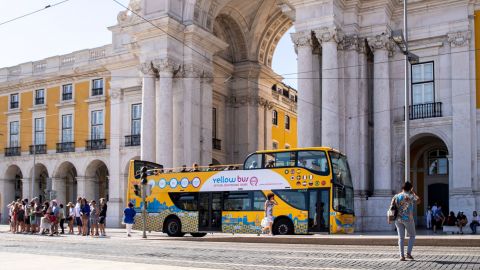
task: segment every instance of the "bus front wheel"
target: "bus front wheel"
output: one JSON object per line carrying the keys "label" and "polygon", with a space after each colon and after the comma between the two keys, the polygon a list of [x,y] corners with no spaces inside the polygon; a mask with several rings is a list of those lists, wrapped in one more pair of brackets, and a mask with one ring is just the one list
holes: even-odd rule
{"label": "bus front wheel", "polygon": [[175,237],[181,237],[185,235],[185,233],[182,233],[181,230],[181,223],[179,219],[177,218],[170,218],[166,221],[165,226],[165,232],[166,232],[168,236]]}
{"label": "bus front wheel", "polygon": [[192,237],[203,237],[207,235],[207,233],[190,233]]}
{"label": "bus front wheel", "polygon": [[289,219],[285,218],[282,218],[274,223],[273,228],[273,234],[278,235],[289,235],[293,234],[294,230],[293,224],[292,223]]}

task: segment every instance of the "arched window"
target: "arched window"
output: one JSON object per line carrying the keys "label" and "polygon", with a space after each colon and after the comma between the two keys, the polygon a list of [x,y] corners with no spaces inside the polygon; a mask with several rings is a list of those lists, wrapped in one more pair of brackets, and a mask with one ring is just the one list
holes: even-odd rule
{"label": "arched window", "polygon": [[428,174],[431,175],[444,175],[448,174],[448,161],[447,156],[448,152],[445,150],[440,149],[436,149],[428,152]]}
{"label": "arched window", "polygon": [[276,126],[278,125],[278,112],[275,110],[273,110],[272,115],[272,124]]}
{"label": "arched window", "polygon": [[286,130],[290,130],[290,118],[287,114],[285,117],[285,128]]}

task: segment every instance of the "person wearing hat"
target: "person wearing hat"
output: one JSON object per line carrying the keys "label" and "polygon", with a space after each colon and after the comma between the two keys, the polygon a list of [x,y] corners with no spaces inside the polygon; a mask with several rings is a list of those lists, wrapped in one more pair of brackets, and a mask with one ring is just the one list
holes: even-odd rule
{"label": "person wearing hat", "polygon": [[68,202],[67,206],[66,204],[68,216],[66,218],[67,224],[69,229],[68,234],[73,234],[74,232],[73,228],[74,228],[75,211],[74,210],[75,205],[71,202]]}

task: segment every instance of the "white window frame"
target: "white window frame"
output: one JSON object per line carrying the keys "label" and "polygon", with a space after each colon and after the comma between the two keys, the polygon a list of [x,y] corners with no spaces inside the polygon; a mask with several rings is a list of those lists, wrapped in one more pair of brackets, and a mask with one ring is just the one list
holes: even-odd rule
{"label": "white window frame", "polygon": [[[8,106],[9,110],[16,110],[20,109],[21,105],[20,101],[20,97],[21,97],[20,93],[16,92],[18,93],[11,93],[9,96],[9,101]],[[18,107],[16,108],[11,108],[12,98],[13,95],[16,95],[18,100]]]}
{"label": "white window frame", "polygon": [[[130,109],[130,135],[141,135],[141,125],[142,107],[142,103],[132,103]],[[134,118],[134,114],[133,116],[134,110],[134,106],[139,106],[140,108],[140,114],[139,118]],[[137,133],[134,132],[134,121],[138,121],[140,122],[139,127],[139,129]]]}
{"label": "white window frame", "polygon": [[[89,96],[92,97],[100,97],[105,95],[106,88],[105,85],[105,79],[103,78],[95,78],[90,80],[90,88],[89,92],[90,92]],[[97,80],[102,80],[102,94],[100,95],[93,95],[94,84],[95,83],[93,82]]]}
{"label": "white window frame", "polygon": [[[66,83],[61,85],[60,94],[60,102],[70,102],[74,100],[74,92],[75,90],[74,83]],[[70,100],[64,100],[63,98],[63,94],[64,86],[66,86],[67,85],[71,85],[71,89],[72,97]]]}
{"label": "white window frame", "polygon": [[[431,103],[435,103],[435,66],[434,61],[430,61],[421,63],[411,65],[411,97],[412,105],[426,104]],[[413,71],[415,67],[420,67],[421,69],[422,77],[424,77],[425,72],[425,68],[427,65],[431,65],[432,71],[432,76],[431,80],[423,78],[418,81],[414,81],[414,71]],[[426,98],[425,85],[432,85],[432,94],[431,101],[427,102],[426,103]],[[418,101],[415,99],[416,96],[414,91],[417,85],[422,87],[421,94],[421,99],[422,100]]]}
{"label": "white window frame", "polygon": [[[33,144],[36,145],[42,145],[46,144],[45,130],[46,128],[46,120],[44,116],[40,116],[42,117],[36,117],[33,119],[34,123],[33,136]],[[41,120],[42,123],[41,130],[40,127],[37,131],[37,120]],[[39,139],[37,139],[37,133],[42,135],[41,140]]]}
{"label": "white window frame", "polygon": [[[92,109],[90,112],[90,116],[89,135],[89,140],[96,140],[105,139],[105,110],[103,109]],[[101,119],[102,123],[100,124],[96,124],[95,126],[102,126],[101,131],[99,135],[99,137],[94,137],[93,134],[93,130],[94,126],[93,122],[93,114],[97,112],[101,112]]]}
{"label": "white window frame", "polygon": [[[39,88],[35,90],[34,89],[33,98],[33,105],[36,106],[42,106],[46,105],[47,98],[46,93],[47,92],[45,88]],[[43,103],[39,104],[36,103],[37,96],[37,92],[38,92],[41,91],[43,92]]]}
{"label": "white window frame", "polygon": [[[285,130],[290,130],[291,126],[291,120],[289,115],[285,114],[285,122],[284,124]],[[287,126],[288,123],[288,128]]]}
{"label": "white window frame", "polygon": [[[8,143],[9,147],[20,147],[20,122],[18,119],[14,119],[16,120],[9,121],[8,127],[9,131]],[[13,123],[16,122],[17,124],[17,134],[15,134],[17,139],[16,144],[12,144],[11,135],[12,137],[12,131],[11,126],[12,128],[12,123]]]}
{"label": "white window frame", "polygon": [[278,126],[278,112],[277,110],[273,110],[272,113],[272,123],[274,126]]}
{"label": "white window frame", "polygon": [[[74,142],[74,125],[73,114],[71,113],[61,114],[61,133],[60,137],[61,139],[61,143],[67,143]],[[69,129],[70,131],[70,140],[64,140],[64,131],[68,129],[66,128],[64,128],[64,120],[63,122],[65,116],[70,116],[71,119],[70,120],[71,125]]]}

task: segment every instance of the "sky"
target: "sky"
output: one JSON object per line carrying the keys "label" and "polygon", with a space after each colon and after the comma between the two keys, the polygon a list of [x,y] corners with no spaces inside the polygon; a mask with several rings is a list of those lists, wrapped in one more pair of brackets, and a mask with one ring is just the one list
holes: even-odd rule
{"label": "sky", "polygon": [[[106,28],[116,24],[117,13],[125,9],[111,0],[71,0],[17,20],[2,25],[2,23],[12,19],[43,8],[48,5],[53,5],[63,0],[0,0],[0,67],[7,67],[27,62],[40,60],[52,56],[66,54],[74,51],[102,46],[111,43],[111,32]],[[279,74],[289,74],[296,73],[297,68],[295,52],[289,34],[294,29],[290,29],[283,37],[277,46],[272,62],[272,69]],[[296,88],[297,83],[295,78],[285,80],[286,83]],[[130,0],[117,0],[127,6]],[[287,75],[283,77],[295,77],[295,75]]]}

